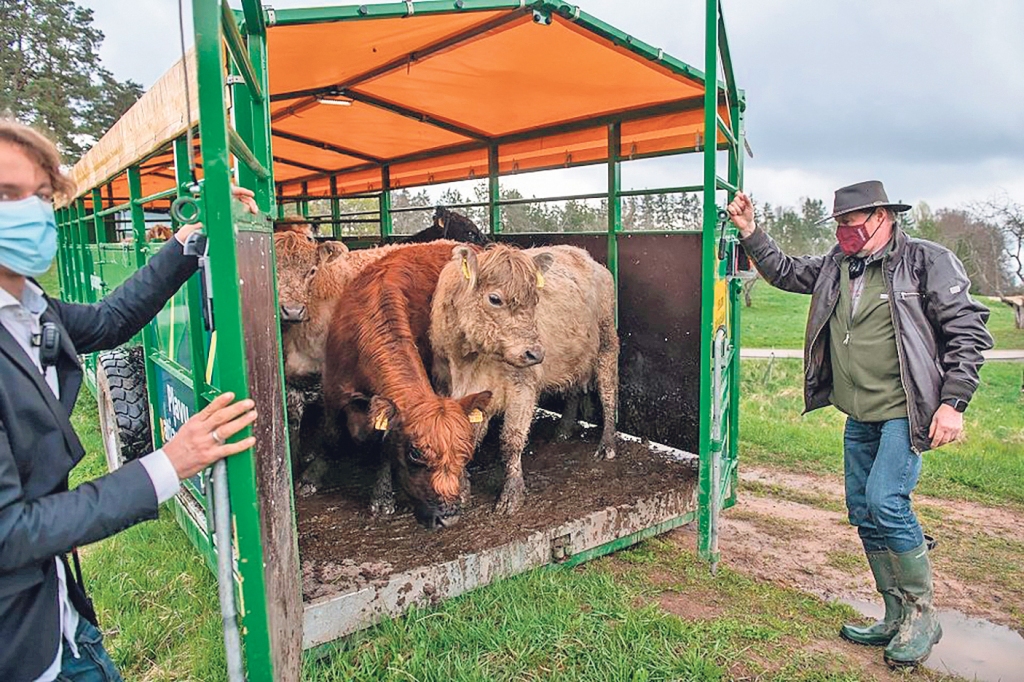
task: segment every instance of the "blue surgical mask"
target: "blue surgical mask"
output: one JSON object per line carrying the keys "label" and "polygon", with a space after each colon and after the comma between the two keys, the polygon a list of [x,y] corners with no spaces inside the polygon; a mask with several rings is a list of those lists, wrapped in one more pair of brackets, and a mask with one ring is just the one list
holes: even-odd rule
{"label": "blue surgical mask", "polygon": [[51,265],[57,252],[57,230],[53,206],[35,195],[22,200],[0,202],[0,264],[14,273],[29,277],[39,276],[45,273]]}

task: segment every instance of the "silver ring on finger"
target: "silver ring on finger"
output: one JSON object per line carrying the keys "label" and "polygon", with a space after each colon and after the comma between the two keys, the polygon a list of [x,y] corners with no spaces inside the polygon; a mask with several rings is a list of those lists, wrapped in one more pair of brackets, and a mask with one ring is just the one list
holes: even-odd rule
{"label": "silver ring on finger", "polygon": [[220,436],[216,429],[213,429],[210,434],[215,443],[220,446],[223,446],[225,443],[224,439]]}

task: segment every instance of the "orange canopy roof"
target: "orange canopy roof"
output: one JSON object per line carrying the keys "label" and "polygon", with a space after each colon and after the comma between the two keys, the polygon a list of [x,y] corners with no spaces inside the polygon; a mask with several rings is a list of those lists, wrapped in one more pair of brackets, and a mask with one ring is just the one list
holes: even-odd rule
{"label": "orange canopy roof", "polygon": [[[494,8],[405,13],[369,12],[356,7],[277,11],[277,23],[268,29],[268,71],[270,87],[274,179],[280,196],[329,194],[329,177],[334,176],[340,195],[380,190],[386,164],[392,188],[483,177],[488,174],[488,149],[496,147],[500,174],[607,161],[609,125],[621,122],[621,155],[625,158],[698,150],[704,140],[703,73],[563,3],[549,3],[554,10],[536,22],[534,9],[496,0]],[[183,133],[184,113],[165,109],[182,104],[175,91],[185,89],[178,64],[148,93],[115,127],[119,153],[113,158],[106,137],[74,168],[81,191],[96,186],[125,168],[126,140],[132,136],[130,122],[167,119],[159,129],[166,136],[141,135],[135,159],[149,157],[142,174],[144,196],[174,186],[174,166],[169,141]],[[102,194],[122,199],[128,194],[123,174]],[[729,110],[722,100],[718,113],[728,123]]]}

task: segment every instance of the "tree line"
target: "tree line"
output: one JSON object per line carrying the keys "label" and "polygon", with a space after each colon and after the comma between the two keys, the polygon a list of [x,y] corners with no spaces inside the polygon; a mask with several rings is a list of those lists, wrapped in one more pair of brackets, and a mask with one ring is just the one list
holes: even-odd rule
{"label": "tree line", "polygon": [[0,117],[10,117],[49,132],[63,155],[66,163],[72,164],[143,94],[142,86],[131,80],[119,81],[102,64],[98,53],[104,34],[93,26],[93,11],[68,0],[0,0]]}

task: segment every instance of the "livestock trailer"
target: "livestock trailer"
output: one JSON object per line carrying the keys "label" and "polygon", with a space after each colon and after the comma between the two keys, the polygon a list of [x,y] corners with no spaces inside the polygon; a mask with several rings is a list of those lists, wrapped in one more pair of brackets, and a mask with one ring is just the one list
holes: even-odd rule
{"label": "livestock trailer", "polygon": [[[719,511],[735,503],[737,482],[740,257],[735,230],[721,216],[721,208],[742,185],[745,100],[735,82],[719,0],[705,0],[705,69],[697,69],[565,2],[546,0],[441,0],[279,10],[247,0],[235,11],[223,0],[193,0],[195,47],[165,74],[73,168],[79,194],[58,211],[60,286],[65,300],[95,302],[145,263],[157,245],[146,240],[147,223],[202,220],[209,243],[201,270],[127,348],[85,358],[90,385],[97,394],[110,466],[164,443],[187,418],[224,390],[255,399],[261,417],[253,429],[257,445],[226,462],[233,538],[215,537],[208,473],[187,481],[172,508],[187,536],[213,567],[219,550],[231,552],[249,680],[297,679],[302,650],[332,642],[418,604],[429,604],[541,565],[579,563],[686,523],[699,523],[699,553],[715,565]],[[497,518],[485,487],[457,528],[431,533],[416,527],[408,513],[388,520],[369,520],[360,508],[357,474],[336,490],[298,499],[292,490],[271,219],[295,211],[320,224],[322,238],[345,238],[357,232],[363,242],[388,242],[403,209],[392,201],[410,188],[476,179],[482,188],[475,203],[494,239],[524,246],[565,243],[584,247],[616,277],[621,386],[618,422],[624,453],[612,463],[582,458],[587,442],[543,443],[546,418],[541,411],[525,462],[531,504],[512,518]],[[606,186],[597,193],[528,199],[501,191],[514,176],[582,165],[606,169]],[[645,159],[684,154],[702,161],[702,183],[624,189],[622,172]],[[533,231],[516,210],[532,201],[564,206],[596,202],[600,223]],[[667,197],[691,197],[696,220],[640,226],[623,208]],[[232,182],[254,190],[261,214],[249,216],[230,197]]]}

